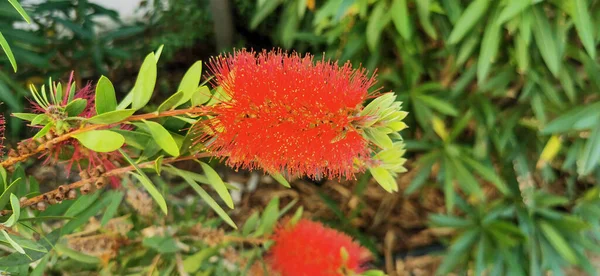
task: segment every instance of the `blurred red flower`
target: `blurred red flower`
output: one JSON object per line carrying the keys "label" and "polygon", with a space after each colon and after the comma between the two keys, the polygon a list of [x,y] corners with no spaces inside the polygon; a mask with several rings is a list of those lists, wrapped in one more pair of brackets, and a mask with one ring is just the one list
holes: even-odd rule
{"label": "blurred red flower", "polygon": [[[345,275],[350,271],[357,273],[361,273],[364,269],[363,265],[367,262],[370,255],[368,250],[362,247],[345,234],[324,226],[320,223],[311,221],[306,219],[301,219],[294,225],[290,225],[285,223],[276,230],[273,236],[274,244],[270,249],[268,260],[270,266],[273,270],[281,275],[290,276],[295,276],[308,275],[312,276],[327,275]],[[346,260],[342,255],[342,248],[344,248],[347,254]]]}
{"label": "blurred red flower", "polygon": [[209,108],[210,119],[203,125],[201,131],[211,133],[200,140],[215,156],[228,157],[227,162],[231,167],[252,169],[261,168],[270,173],[285,172],[292,176],[352,178],[358,170],[354,162],[368,159],[370,154],[368,143],[352,124],[362,119],[357,116],[368,96],[368,90],[374,83],[374,78],[367,76],[364,69],[354,70],[349,63],[339,67],[337,63],[322,60],[315,63],[311,55],[301,56],[296,53],[290,54],[278,51],[256,53],[252,51],[241,50],[229,55],[216,57],[210,61],[210,67],[215,77],[215,84],[221,87],[222,95],[217,95],[221,100]]}

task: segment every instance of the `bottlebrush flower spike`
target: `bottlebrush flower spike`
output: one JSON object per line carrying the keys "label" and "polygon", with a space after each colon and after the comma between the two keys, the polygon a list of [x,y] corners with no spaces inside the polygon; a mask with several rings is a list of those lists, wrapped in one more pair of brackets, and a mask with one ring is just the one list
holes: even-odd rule
{"label": "bottlebrush flower spike", "polygon": [[320,223],[301,218],[296,224],[285,223],[275,230],[273,237],[274,244],[269,250],[268,262],[271,268],[280,275],[292,276],[309,275],[313,276],[324,275],[352,275],[347,272],[360,273],[364,270],[364,265],[370,257],[369,251],[358,244],[345,234],[326,227]]}
{"label": "bottlebrush flower spike", "polygon": [[[391,93],[381,95],[385,100],[375,99],[376,104],[364,107],[363,103],[372,96],[368,91],[375,83],[374,76],[369,77],[364,69],[354,70],[349,63],[340,66],[336,63],[323,60],[315,62],[310,54],[303,57],[295,53],[290,54],[278,51],[256,53],[251,51],[241,50],[230,55],[220,56],[209,61],[215,83],[218,87],[209,105],[210,118],[197,126],[197,130],[204,133],[199,142],[203,142],[207,150],[220,157],[227,158],[228,166],[250,169],[261,168],[272,174],[284,172],[291,176],[353,178],[354,174],[373,167],[381,167],[383,160],[371,158],[380,150],[393,147],[394,140],[402,140],[397,131],[407,127],[401,121],[407,113],[399,111],[400,104]],[[395,190],[388,182],[385,189]],[[396,172],[390,171],[390,176]]]}

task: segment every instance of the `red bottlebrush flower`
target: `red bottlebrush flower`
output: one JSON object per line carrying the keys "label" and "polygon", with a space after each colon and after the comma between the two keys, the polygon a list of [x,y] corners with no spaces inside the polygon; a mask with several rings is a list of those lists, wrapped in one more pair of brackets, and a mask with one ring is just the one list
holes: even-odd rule
{"label": "red bottlebrush flower", "polygon": [[221,56],[211,60],[210,67],[215,77],[215,84],[220,86],[226,99],[208,108],[211,118],[199,130],[204,132],[207,126],[213,133],[212,137],[202,137],[207,149],[217,156],[226,157],[228,165],[237,168],[261,168],[271,173],[286,172],[292,176],[306,175],[310,177],[343,177],[350,178],[359,170],[354,165],[356,161],[364,161],[369,158],[371,152],[367,142],[353,124],[360,120],[358,114],[368,96],[368,90],[374,83],[374,78],[367,76],[365,70],[353,70],[349,62],[340,67],[335,63],[323,60],[315,62],[310,54],[303,57],[295,53],[289,54],[278,51],[256,53],[243,50],[230,55]]}
{"label": "red bottlebrush flower", "polygon": [[[308,275],[312,276],[325,275],[347,275],[341,273],[352,271],[356,273],[360,273],[364,270],[363,266],[369,258],[369,252],[345,234],[324,226],[320,223],[304,219],[300,219],[294,226],[285,223],[276,230],[273,236],[274,244],[270,249],[268,259],[270,267],[276,272],[281,275],[290,276],[296,276]],[[342,246],[348,254],[345,260],[342,255]]]}

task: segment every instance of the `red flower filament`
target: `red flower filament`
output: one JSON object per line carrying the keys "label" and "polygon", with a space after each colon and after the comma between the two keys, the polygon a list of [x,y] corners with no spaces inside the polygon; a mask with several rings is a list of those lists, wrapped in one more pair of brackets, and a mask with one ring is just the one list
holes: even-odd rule
{"label": "red flower filament", "polygon": [[[274,244],[270,249],[268,259],[270,267],[275,271],[281,275],[290,276],[295,276],[308,275],[312,276],[325,275],[342,275],[343,271],[348,272],[348,270],[359,273],[364,270],[363,266],[367,260],[369,252],[357,243],[352,241],[352,238],[343,233],[337,231],[333,229],[327,228],[320,223],[302,219],[292,226],[282,226],[277,229],[273,236]],[[344,260],[341,253],[343,247],[348,254],[347,259]]]}
{"label": "red flower filament", "polygon": [[221,157],[228,157],[227,164],[236,168],[261,168],[271,173],[286,172],[293,176],[306,175],[314,178],[323,176],[351,178],[357,170],[354,165],[357,160],[366,160],[370,155],[368,143],[352,124],[361,119],[357,115],[368,95],[368,90],[374,82],[374,77],[367,77],[365,70],[353,70],[349,62],[340,67],[335,63],[322,60],[315,63],[310,55],[302,57],[295,53],[289,54],[279,51],[256,53],[243,50],[230,55],[218,57],[212,60],[210,66],[215,76],[216,84],[220,86],[228,100],[220,102],[210,107],[209,112],[212,116],[206,124],[216,133],[210,140],[204,139],[208,150]]}

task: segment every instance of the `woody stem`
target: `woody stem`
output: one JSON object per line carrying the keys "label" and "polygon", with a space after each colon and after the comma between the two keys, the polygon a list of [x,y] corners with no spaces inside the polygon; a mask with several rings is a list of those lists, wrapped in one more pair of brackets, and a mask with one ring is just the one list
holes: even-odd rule
{"label": "woody stem", "polygon": [[[71,190],[80,188],[88,183],[93,183],[102,177],[107,177],[120,175],[135,170],[135,167],[131,166],[126,166],[128,167],[117,168],[106,172],[98,176],[79,180],[79,181],[69,184],[65,186],[66,190]],[[58,192],[60,192],[56,189],[34,197],[33,197],[21,202],[20,206],[22,208],[36,204],[45,200],[45,198],[50,198]],[[168,164],[183,161],[196,159],[209,156],[209,154],[205,153],[199,153],[194,155],[166,158],[162,162],[162,164]],[[143,168],[152,167],[155,162],[153,161],[148,161],[137,165],[138,167]],[[0,216],[3,216],[12,212],[11,210],[0,210]]]}
{"label": "woody stem", "polygon": [[[0,163],[0,166],[7,168],[17,163],[22,162],[33,156],[53,147],[55,145],[71,138],[77,134],[99,129],[108,126],[104,124],[93,124],[91,125],[86,125],[72,131],[56,137],[38,145],[37,148],[26,154],[22,154],[18,156],[10,157]],[[161,113],[157,112],[135,115],[133,115],[121,121],[116,123],[117,124],[129,122],[166,117],[188,114],[196,114],[196,115],[205,113],[205,108],[201,107],[193,107],[191,108],[165,111]]]}

